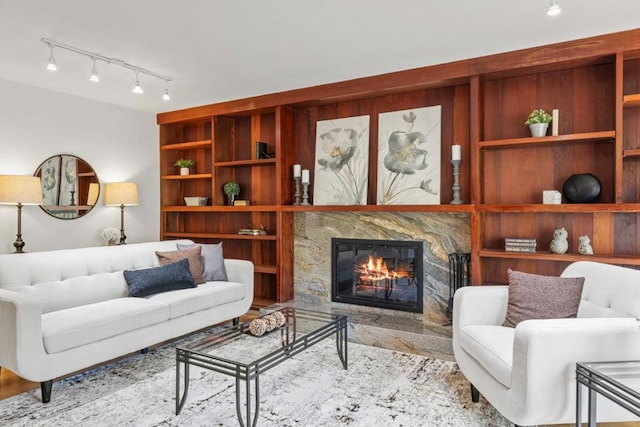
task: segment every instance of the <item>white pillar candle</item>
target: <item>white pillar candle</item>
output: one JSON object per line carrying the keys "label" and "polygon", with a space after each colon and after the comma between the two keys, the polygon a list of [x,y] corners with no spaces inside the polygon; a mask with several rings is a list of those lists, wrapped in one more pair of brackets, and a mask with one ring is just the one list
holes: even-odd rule
{"label": "white pillar candle", "polygon": [[302,169],[302,183],[310,183],[309,176],[309,171],[308,169],[304,169],[303,171]]}
{"label": "white pillar candle", "polygon": [[293,167],[293,176],[296,177],[300,177],[301,175],[301,165],[299,164],[294,164]]}
{"label": "white pillar candle", "polygon": [[461,160],[461,146],[459,145],[453,145],[452,148],[452,160]]}

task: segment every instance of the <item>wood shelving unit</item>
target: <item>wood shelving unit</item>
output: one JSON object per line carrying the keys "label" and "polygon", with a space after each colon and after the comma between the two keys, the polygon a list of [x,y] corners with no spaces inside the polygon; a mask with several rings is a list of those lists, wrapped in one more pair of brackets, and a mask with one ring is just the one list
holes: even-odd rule
{"label": "wood shelving unit", "polygon": [[[348,81],[241,99],[158,114],[160,128],[161,238],[187,237],[200,242],[224,242],[225,256],[251,259],[256,267],[254,307],[293,298],[293,225],[296,212],[409,212],[469,214],[470,222],[472,284],[505,283],[508,267],[539,274],[559,274],[569,262],[585,259],[640,267],[640,161],[640,108],[640,29],[631,31]],[[376,119],[380,113],[430,106],[441,105],[441,205],[376,206],[377,163]],[[293,206],[292,164],[300,164],[313,171],[317,121],[364,115],[371,117],[367,205],[350,206]],[[594,204],[541,205],[543,190],[560,190],[571,174],[592,173],[601,181],[601,194]],[[548,245],[556,226],[564,226],[570,232],[570,254],[558,255],[543,251],[533,254],[504,252],[504,237],[536,237],[540,249]],[[560,111],[559,136],[530,137],[523,122],[534,107]],[[463,205],[452,205],[452,168],[449,159],[452,144],[462,145],[461,185]],[[250,206],[238,207],[226,206],[222,186],[232,179],[242,187],[240,198],[252,201]],[[189,177],[176,176],[175,159],[192,157],[197,165]],[[578,235],[589,235],[596,255],[589,257],[576,254]],[[237,230],[249,224],[265,226],[269,236],[237,236]],[[184,207],[184,196],[208,196],[209,206]],[[265,142],[273,159],[255,159],[255,142]]]}

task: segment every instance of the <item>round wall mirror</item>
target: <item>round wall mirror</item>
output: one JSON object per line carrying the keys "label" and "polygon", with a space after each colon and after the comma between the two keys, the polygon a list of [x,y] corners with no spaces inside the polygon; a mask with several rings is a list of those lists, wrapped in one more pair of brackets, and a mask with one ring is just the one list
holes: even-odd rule
{"label": "round wall mirror", "polygon": [[62,219],[76,219],[88,213],[96,204],[100,193],[100,186],[98,177],[93,168],[84,160],[73,155],[62,154],[49,157],[39,166],[34,175],[41,178],[43,201],[41,208],[51,216]]}

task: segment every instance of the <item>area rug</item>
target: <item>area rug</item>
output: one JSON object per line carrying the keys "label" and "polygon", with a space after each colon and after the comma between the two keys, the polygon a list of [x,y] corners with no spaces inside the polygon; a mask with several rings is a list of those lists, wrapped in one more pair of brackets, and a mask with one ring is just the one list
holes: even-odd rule
{"label": "area rug", "polygon": [[[512,425],[484,400],[477,404],[470,401],[469,384],[453,362],[438,360],[349,342],[349,369],[344,371],[338,357],[333,340],[325,340],[275,367],[260,377],[260,401],[259,426],[386,426],[462,426],[495,427]],[[235,408],[235,382],[232,378],[201,368],[191,367],[189,397],[180,415],[175,416],[175,347],[179,341],[54,383],[51,402],[42,405],[39,390],[28,392],[0,401],[0,425],[25,426],[238,426]],[[193,336],[181,342],[193,340]]]}

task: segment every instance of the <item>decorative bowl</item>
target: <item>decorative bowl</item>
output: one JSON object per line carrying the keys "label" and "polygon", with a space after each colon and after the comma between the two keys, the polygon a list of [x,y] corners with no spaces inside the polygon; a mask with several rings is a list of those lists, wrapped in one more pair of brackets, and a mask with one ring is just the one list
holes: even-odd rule
{"label": "decorative bowl", "polygon": [[185,202],[186,206],[206,206],[208,199],[207,197],[184,197]]}

